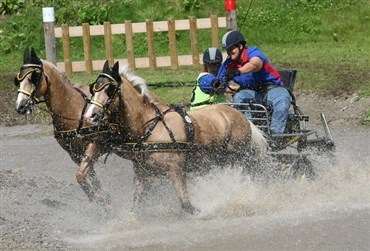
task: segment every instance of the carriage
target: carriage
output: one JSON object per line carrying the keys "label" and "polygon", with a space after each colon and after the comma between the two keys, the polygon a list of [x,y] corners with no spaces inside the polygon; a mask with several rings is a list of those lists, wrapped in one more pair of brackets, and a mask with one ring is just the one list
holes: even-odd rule
{"label": "carriage", "polygon": [[266,134],[269,143],[270,149],[268,154],[280,164],[284,164],[293,176],[305,176],[309,178],[313,178],[314,174],[312,162],[309,157],[313,154],[328,154],[331,158],[335,148],[335,144],[324,113],[320,113],[320,116],[323,129],[323,133],[319,134],[316,130],[307,128],[309,117],[303,114],[301,110],[296,103],[296,100],[293,91],[297,73],[297,70],[278,70],[291,95],[292,101],[285,132],[282,134],[272,134],[270,130],[271,115],[272,111],[269,106],[253,102],[247,103],[229,103],[227,104],[244,113],[249,113],[251,121],[261,130]]}
{"label": "carriage", "polygon": [[[143,79],[128,71],[127,67],[119,70],[118,61],[111,67],[105,62],[103,71],[90,87],[92,98],[87,100],[84,88],[79,89],[60,73],[54,65],[37,57],[33,49],[25,49],[23,64],[15,79],[18,90],[16,109],[21,115],[32,112],[34,105],[40,103],[42,96],[53,120],[54,134],[61,147],[68,152],[74,162],[79,165],[76,175],[77,181],[90,200],[109,205],[110,201],[95,174],[94,163],[102,154],[112,152],[123,158],[132,160],[135,177],[135,188],[133,205],[130,212],[135,212],[144,192],[148,189],[153,176],[159,173],[167,175],[172,181],[178,193],[182,209],[189,213],[195,214],[199,210],[190,203],[186,182],[186,173],[189,167],[210,166],[221,163],[232,165],[239,162],[243,167],[255,164],[251,159],[265,157],[263,149],[267,149],[267,142],[261,131],[264,131],[272,144],[269,156],[287,164],[297,175],[313,176],[313,168],[305,150],[314,147],[321,149],[334,150],[333,140],[325,118],[322,113],[325,136],[309,139],[316,132],[305,128],[308,117],[302,115],[293,98],[293,113],[289,116],[288,130],[286,134],[274,136],[269,132],[270,108],[256,104],[232,104],[227,105],[217,104],[202,109],[188,112],[181,108],[166,105],[155,95],[149,91]],[[288,71],[286,75],[283,71],[283,78],[288,77],[289,90],[293,89],[296,71]],[[254,119],[249,122],[240,112],[229,106],[255,114]],[[297,142],[296,153],[282,152]],[[119,126],[106,129],[105,122]],[[254,165],[259,171],[264,167],[260,165]]]}

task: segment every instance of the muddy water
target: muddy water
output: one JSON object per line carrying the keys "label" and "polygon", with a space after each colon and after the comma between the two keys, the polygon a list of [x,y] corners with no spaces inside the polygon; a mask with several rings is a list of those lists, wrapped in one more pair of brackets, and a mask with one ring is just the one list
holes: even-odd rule
{"label": "muddy water", "polygon": [[339,127],[332,131],[337,145],[336,161],[334,166],[325,158],[315,157],[314,162],[318,176],[314,182],[283,180],[265,183],[253,181],[236,169],[216,169],[204,177],[191,177],[188,184],[190,196],[194,205],[202,210],[199,216],[189,216],[181,213],[177,197],[169,181],[162,179],[157,180],[143,202],[138,221],[132,221],[128,213],[131,203],[133,191],[133,174],[130,162],[111,155],[105,165],[102,158],[96,165],[97,174],[101,181],[104,189],[112,195],[113,207],[110,213],[93,203],[89,203],[74,178],[76,167],[69,157],[57,144],[52,135],[50,126],[29,125],[25,126],[1,128],[1,170],[0,183],[1,213],[0,217],[1,249],[26,249],[133,250],[335,250],[370,250],[370,129],[366,128],[345,130]]}

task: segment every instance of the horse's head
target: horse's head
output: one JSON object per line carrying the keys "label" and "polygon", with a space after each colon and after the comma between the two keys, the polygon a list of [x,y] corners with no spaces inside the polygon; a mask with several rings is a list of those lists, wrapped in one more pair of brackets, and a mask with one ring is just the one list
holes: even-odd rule
{"label": "horse's head", "polygon": [[85,118],[88,122],[93,123],[99,123],[105,116],[110,114],[110,106],[116,97],[116,95],[119,95],[122,81],[121,77],[119,73],[119,62],[117,61],[112,68],[110,68],[107,60],[104,65],[102,73],[98,77],[95,82],[90,85],[90,93],[93,95],[90,101],[91,105],[85,114]]}
{"label": "horse's head", "polygon": [[32,112],[33,106],[39,102],[39,98],[44,94],[46,86],[45,82],[46,84],[46,78],[43,71],[43,64],[40,58],[36,54],[33,48],[26,48],[24,52],[23,65],[20,69],[14,80],[14,83],[18,89],[18,95],[16,103],[16,109],[19,114],[27,114]]}

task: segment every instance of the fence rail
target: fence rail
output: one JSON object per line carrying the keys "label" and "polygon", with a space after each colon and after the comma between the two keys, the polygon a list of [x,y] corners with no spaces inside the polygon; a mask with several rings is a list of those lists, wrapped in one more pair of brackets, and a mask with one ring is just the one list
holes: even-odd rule
{"label": "fence rail", "polygon": [[[105,21],[103,25],[96,25],[92,26],[87,24],[80,26],[71,27],[64,25],[61,27],[55,27],[55,38],[62,38],[64,62],[57,62],[57,67],[62,71],[68,74],[84,71],[90,73],[97,70],[101,70],[106,59],[112,64],[116,60],[124,63],[128,63],[132,69],[141,68],[148,68],[155,69],[158,67],[170,67],[175,69],[182,65],[199,65],[201,56],[198,50],[198,38],[197,34],[199,29],[211,29],[211,45],[218,48],[218,34],[219,28],[226,28],[226,17],[218,17],[212,14],[209,18],[198,19],[190,16],[188,20],[175,20],[170,18],[166,21],[155,21],[149,20],[139,23],[131,23],[131,21],[126,21],[122,24],[111,24]],[[154,46],[154,32],[167,32],[169,40],[169,56],[156,56]],[[176,31],[182,31],[189,30],[190,43],[191,47],[191,55],[177,55],[176,46]],[[92,60],[91,36],[104,36],[106,58],[101,60]],[[135,57],[134,52],[133,37],[135,33],[146,33],[148,52],[147,57]],[[70,37],[83,37],[84,61],[71,61]],[[125,35],[126,47],[126,58],[115,59],[113,54],[112,35]]]}

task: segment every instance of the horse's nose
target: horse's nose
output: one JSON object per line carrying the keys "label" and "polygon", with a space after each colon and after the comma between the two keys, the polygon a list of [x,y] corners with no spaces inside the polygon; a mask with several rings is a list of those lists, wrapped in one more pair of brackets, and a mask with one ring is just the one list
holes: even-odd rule
{"label": "horse's nose", "polygon": [[91,113],[85,114],[84,119],[89,123],[96,123],[98,119],[97,120],[97,116],[98,118],[97,113],[93,112],[95,113]]}
{"label": "horse's nose", "polygon": [[17,106],[16,109],[16,110],[18,113],[19,114],[23,115],[27,113],[28,110],[26,106],[27,105],[21,104]]}

